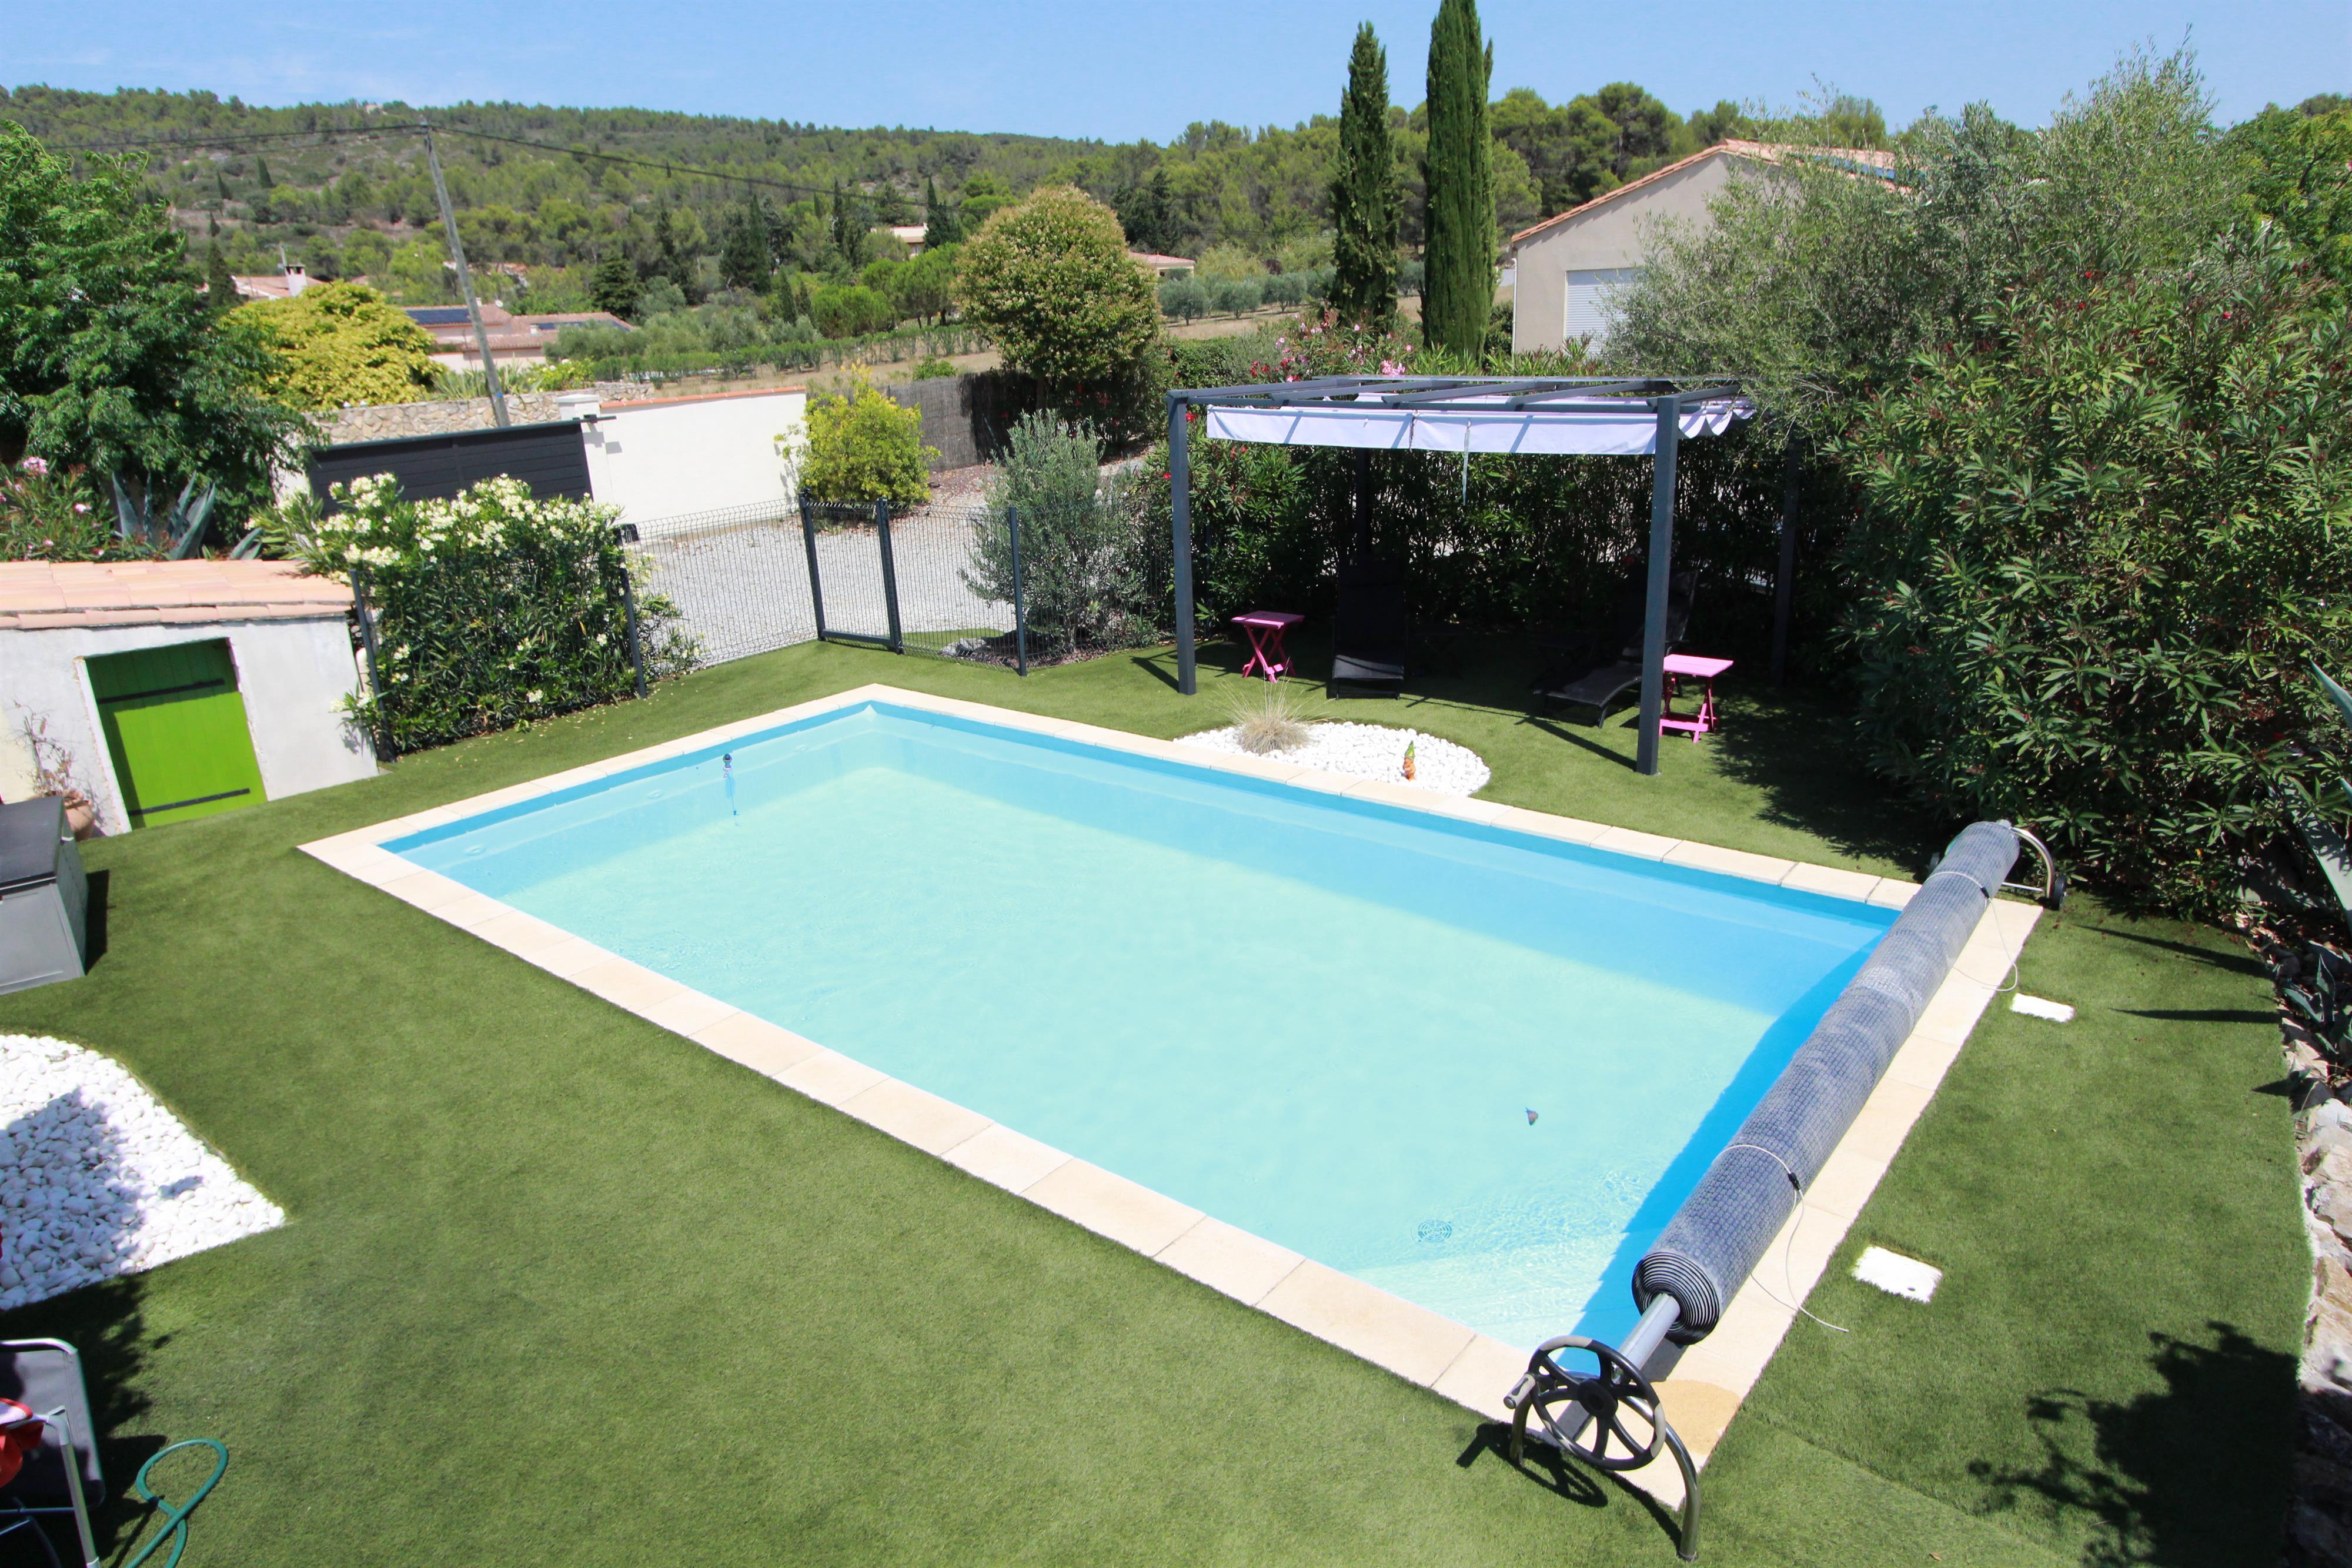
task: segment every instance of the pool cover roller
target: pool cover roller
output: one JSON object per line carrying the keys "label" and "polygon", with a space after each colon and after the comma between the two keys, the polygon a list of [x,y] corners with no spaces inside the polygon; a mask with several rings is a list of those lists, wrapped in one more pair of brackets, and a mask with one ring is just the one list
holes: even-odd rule
{"label": "pool cover roller", "polygon": [[1846,989],[1828,1011],[1641,1261],[1633,1278],[1633,1298],[1645,1312],[1659,1295],[1671,1296],[1680,1308],[1668,1337],[1687,1345],[1710,1333],[1853,1120],[1950,970],[2018,858],[2020,837],[2007,821],[1981,821],[1963,830]]}

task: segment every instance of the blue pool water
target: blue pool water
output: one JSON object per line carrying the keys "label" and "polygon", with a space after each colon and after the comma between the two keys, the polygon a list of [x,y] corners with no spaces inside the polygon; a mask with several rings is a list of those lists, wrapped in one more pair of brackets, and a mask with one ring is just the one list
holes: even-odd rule
{"label": "blue pool water", "polygon": [[1615,1339],[1632,1325],[1631,1268],[1893,920],[1891,911],[881,704],[828,715],[716,748],[394,841],[387,848],[652,968],[1090,1162],[1516,1345],[1571,1330]]}

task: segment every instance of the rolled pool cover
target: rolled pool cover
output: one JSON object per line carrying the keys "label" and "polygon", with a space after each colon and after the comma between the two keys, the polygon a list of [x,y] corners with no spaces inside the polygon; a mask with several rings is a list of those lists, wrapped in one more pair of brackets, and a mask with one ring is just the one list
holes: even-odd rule
{"label": "rolled pool cover", "polygon": [[2020,840],[2007,821],[1980,821],[1964,829],[1837,1001],[1831,1008],[1641,1261],[1632,1285],[1637,1306],[1645,1312],[1657,1295],[1672,1295],[1680,1309],[1669,1337],[1685,1345],[1705,1338],[1785,1222],[1802,1187],[1811,1185],[1945,979],[2016,861]]}

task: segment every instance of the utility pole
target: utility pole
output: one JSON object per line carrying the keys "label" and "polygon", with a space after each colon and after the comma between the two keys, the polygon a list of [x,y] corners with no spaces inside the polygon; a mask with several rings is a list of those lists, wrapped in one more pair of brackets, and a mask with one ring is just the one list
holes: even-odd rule
{"label": "utility pole", "polygon": [[425,135],[429,167],[449,247],[482,361],[495,426],[504,429],[509,423],[505,402],[468,268],[429,123],[419,120],[419,128]]}

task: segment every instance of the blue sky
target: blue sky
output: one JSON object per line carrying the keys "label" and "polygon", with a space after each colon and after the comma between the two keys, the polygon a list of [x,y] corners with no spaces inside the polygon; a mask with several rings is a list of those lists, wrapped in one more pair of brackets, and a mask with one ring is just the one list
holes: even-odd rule
{"label": "blue sky", "polygon": [[[1166,141],[1194,119],[1286,125],[1336,106],[1355,23],[1370,18],[1390,47],[1392,97],[1418,101],[1433,0],[838,0],[824,5],[486,1],[461,7],[415,4],[11,0],[0,40],[0,84],[205,88],[260,103],[396,98],[421,106],[479,99],[724,112],[839,125],[894,124]],[[1682,112],[1726,98],[1788,108],[1823,84],[1875,99],[1897,125],[1932,105],[1950,110],[1981,99],[2010,118],[2036,125],[2135,43],[2194,44],[2224,121],[2325,90],[2352,90],[2352,4],[2345,0],[2048,0],[1929,4],[1919,0],[1486,0],[1480,13],[1496,51],[1496,89],[1530,85],[1555,101],[1614,79],[1638,80]]]}

